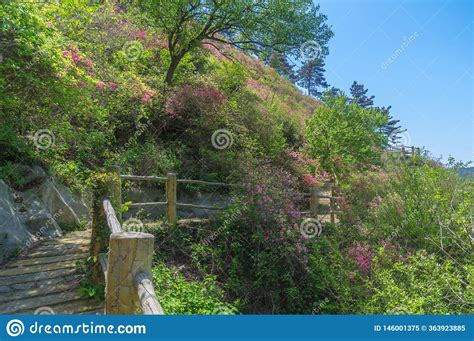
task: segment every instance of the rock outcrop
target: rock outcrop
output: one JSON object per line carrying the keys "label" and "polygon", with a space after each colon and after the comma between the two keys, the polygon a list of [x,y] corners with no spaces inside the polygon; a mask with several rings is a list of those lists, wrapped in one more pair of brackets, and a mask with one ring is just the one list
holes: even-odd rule
{"label": "rock outcrop", "polygon": [[0,179],[0,263],[35,243],[41,239],[59,237],[62,233],[62,229],[69,229],[80,226],[83,219],[88,220],[89,216],[89,209],[82,198],[71,191],[48,175],[40,166],[15,165],[15,171],[20,180],[13,190],[9,185]]}

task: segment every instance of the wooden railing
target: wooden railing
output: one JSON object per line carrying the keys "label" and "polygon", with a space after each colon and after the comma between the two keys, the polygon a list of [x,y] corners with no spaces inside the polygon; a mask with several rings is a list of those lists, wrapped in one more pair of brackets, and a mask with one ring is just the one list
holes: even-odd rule
{"label": "wooden railing", "polygon": [[420,148],[413,146],[406,146],[402,145],[399,147],[392,147],[388,149],[389,152],[396,153],[401,153],[403,160],[409,159],[413,160],[415,157],[415,155],[419,155],[420,153]]}
{"label": "wooden railing", "polygon": [[[203,209],[216,210],[222,210],[226,207],[208,206],[177,202],[177,187],[179,183],[184,183],[213,186],[218,186],[238,188],[245,187],[240,184],[233,184],[218,182],[210,182],[201,180],[181,179],[177,179],[176,173],[168,173],[166,177],[152,176],[120,175],[120,169],[116,167],[114,170],[120,180],[144,181],[151,182],[158,182],[166,184],[166,201],[158,202],[148,202],[127,204],[128,207],[143,207],[166,206],[166,217],[169,223],[176,224],[178,220],[177,208]],[[331,224],[335,222],[335,217],[340,211],[336,209],[336,200],[340,197],[334,196],[334,188],[333,184],[328,182],[324,187],[312,186],[308,194],[310,199],[310,210],[301,213],[309,214],[314,217],[317,217],[319,209],[322,206],[319,199],[329,199],[330,212],[329,210]],[[321,194],[329,189],[330,194]],[[118,188],[121,188],[121,182],[118,183]]]}
{"label": "wooden railing", "polygon": [[[120,223],[121,201],[121,180],[148,181],[166,182],[166,202],[135,203],[128,206],[134,207],[166,205],[166,215],[169,222],[174,224],[178,222],[177,207],[205,209],[224,209],[224,207],[212,207],[200,205],[177,203],[177,183],[187,183],[216,186],[243,187],[242,185],[198,180],[178,179],[175,173],[169,173],[167,177],[147,176],[121,175],[118,167],[109,167],[108,173],[95,177],[92,215],[91,256],[93,260],[90,270],[90,278],[95,285],[105,284],[105,314],[165,314],[154,292],[151,273],[154,248],[154,236],[148,233],[124,231]],[[330,195],[321,194],[328,191],[328,187],[312,187],[308,194],[310,198],[310,211],[301,213],[308,213],[317,218],[320,205],[319,199],[329,199],[331,223],[335,223],[335,216],[338,212],[335,207],[335,201],[338,197],[334,196],[334,187],[329,183]],[[116,207],[119,213],[115,212]]]}
{"label": "wooden railing", "polygon": [[164,314],[163,310],[154,292],[151,273],[154,248],[154,236],[150,234],[141,232],[129,232],[123,231],[119,220],[111,202],[121,198],[117,190],[117,178],[113,176],[105,182],[100,182],[95,192],[93,207],[91,250],[91,255],[95,261],[91,268],[91,280],[96,285],[105,284],[105,314],[151,314],[155,315]]}
{"label": "wooden railing", "polygon": [[[222,210],[226,207],[208,206],[177,202],[177,192],[178,184],[182,184],[186,183],[191,184],[237,188],[243,187],[243,185],[218,182],[210,182],[201,180],[181,179],[177,179],[177,173],[168,173],[166,177],[152,176],[121,175],[119,169],[115,168],[116,171],[120,180],[144,181],[165,183],[166,193],[166,201],[160,202],[153,202],[133,203],[126,206],[131,207],[143,207],[166,206],[166,217],[169,223],[176,224],[178,220],[177,208],[199,209],[218,210]],[[121,189],[121,181],[117,186]]]}
{"label": "wooden railing", "polygon": [[[334,184],[329,182],[323,187],[317,186],[312,186],[309,193],[310,209],[309,214],[313,217],[317,217],[320,213],[320,205],[321,207],[320,199],[329,199],[329,208],[330,222],[334,224],[336,221],[336,215],[341,212],[337,208],[337,200],[341,198],[335,195]],[[329,195],[321,193],[328,192],[329,190]]]}

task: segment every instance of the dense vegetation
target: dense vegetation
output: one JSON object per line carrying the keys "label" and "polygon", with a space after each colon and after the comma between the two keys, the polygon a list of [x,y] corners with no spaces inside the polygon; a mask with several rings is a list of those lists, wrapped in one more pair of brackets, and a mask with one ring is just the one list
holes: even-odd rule
{"label": "dense vegetation", "polygon": [[[257,22],[264,14],[280,17],[291,23],[302,19],[289,14],[304,16],[311,1],[294,1],[294,8],[280,5],[247,13],[248,2],[216,10],[214,21],[203,36],[195,37],[210,9],[190,10],[187,24],[173,26],[187,1],[168,2],[169,8],[153,7],[160,2],[119,2],[114,6],[75,1],[57,5],[0,4],[1,61],[0,66],[0,177],[13,184],[22,183],[13,170],[17,163],[41,163],[73,189],[87,191],[87,179],[108,165],[119,163],[126,173],[158,176],[173,170],[184,178],[247,183],[246,190],[234,192],[231,206],[208,225],[193,229],[159,222],[148,228],[157,236],[155,279],[162,304],[167,313],[411,313],[440,314],[469,313],[473,311],[472,262],[472,207],[474,200],[473,180],[457,178],[458,164],[441,165],[424,153],[408,161],[386,151],[397,123],[384,108],[374,108],[371,103],[330,90],[318,100],[304,94],[290,82],[292,78],[269,67],[281,53],[295,53],[295,48],[309,39],[318,39],[323,48],[332,35],[322,15],[312,6],[306,25],[317,25],[311,30],[296,26],[275,25],[267,34],[259,34],[266,23]],[[301,193],[330,179],[336,181],[343,213],[337,224],[325,224],[320,235],[301,234],[302,211],[306,210]],[[229,131],[233,142],[223,149],[214,147],[210,138],[218,128]],[[271,52],[275,36],[285,41]],[[229,34],[224,18],[237,25]],[[241,43],[238,38],[252,32],[251,40]],[[310,86],[310,94],[319,94],[319,87]],[[181,49],[169,48],[176,43]]]}

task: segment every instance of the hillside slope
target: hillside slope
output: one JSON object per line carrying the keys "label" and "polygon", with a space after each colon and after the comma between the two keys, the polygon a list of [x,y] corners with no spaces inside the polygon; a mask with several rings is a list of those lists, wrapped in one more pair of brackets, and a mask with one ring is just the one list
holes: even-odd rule
{"label": "hillside slope", "polygon": [[[294,86],[260,61],[235,50],[223,47],[220,52],[213,46],[204,44],[202,48],[185,58],[178,70],[174,87],[168,87],[163,83],[164,73],[169,62],[165,43],[162,36],[147,25],[140,13],[104,7],[33,6],[2,4],[2,16],[14,19],[5,21],[7,46],[0,69],[2,76],[0,90],[2,123],[7,127],[1,139],[3,161],[14,162],[36,159],[46,163],[70,185],[80,188],[90,173],[106,164],[116,163],[134,174],[162,174],[172,170],[185,176],[218,180],[227,179],[236,180],[241,176],[243,161],[265,158],[274,163],[286,163],[288,151],[301,146],[304,121],[318,105],[317,101],[300,93]],[[213,147],[211,137],[218,129],[225,129],[234,143],[224,150]]]}

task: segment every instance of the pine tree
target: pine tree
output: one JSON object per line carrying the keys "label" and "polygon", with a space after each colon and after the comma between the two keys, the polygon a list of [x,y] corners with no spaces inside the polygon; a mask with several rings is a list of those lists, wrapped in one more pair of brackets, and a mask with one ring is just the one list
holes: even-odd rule
{"label": "pine tree", "polygon": [[325,70],[324,68],[325,64],[322,59],[316,59],[305,62],[298,71],[296,75],[296,83],[307,90],[308,94],[317,97],[321,97],[322,93],[321,88],[327,88],[330,86],[326,81],[324,74]]}
{"label": "pine tree", "polygon": [[279,75],[286,78],[291,81],[295,81],[295,73],[293,69],[293,67],[288,61],[287,57],[282,53],[272,53],[265,61],[267,65],[271,67],[277,71]]}
{"label": "pine tree", "polygon": [[399,134],[405,131],[406,131],[406,129],[402,129],[400,125],[397,124],[401,121],[396,119],[395,119],[391,116],[390,112],[391,106],[387,106],[389,107],[384,107],[376,108],[379,110],[387,116],[388,121],[385,125],[381,127],[381,131],[388,137],[388,141],[389,145],[396,145],[400,138]]}
{"label": "pine tree", "polygon": [[385,107],[373,107],[375,96],[367,96],[368,89],[365,89],[364,84],[358,84],[355,80],[350,88],[350,92],[352,96],[352,101],[357,101],[360,107],[367,108],[374,108],[383,113],[387,118],[387,123],[380,128],[380,131],[384,133],[387,136],[389,145],[395,145],[400,139],[399,134],[405,131],[400,125],[397,124],[401,121],[393,118],[390,113],[391,106]]}
{"label": "pine tree", "polygon": [[367,97],[366,94],[368,90],[369,89],[364,89],[364,85],[360,84],[358,84],[355,80],[350,88],[350,92],[353,100],[357,101],[359,105],[360,106],[364,108],[368,108],[373,106],[374,102],[373,103],[374,96]]}

